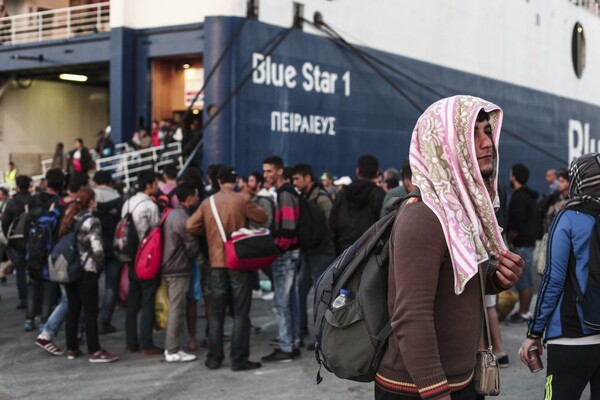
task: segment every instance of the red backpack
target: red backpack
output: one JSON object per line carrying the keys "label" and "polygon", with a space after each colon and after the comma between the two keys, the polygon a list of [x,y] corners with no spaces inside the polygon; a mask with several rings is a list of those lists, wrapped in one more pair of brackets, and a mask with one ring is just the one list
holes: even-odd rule
{"label": "red backpack", "polygon": [[151,230],[141,243],[136,254],[134,265],[136,275],[141,280],[151,280],[156,278],[159,276],[163,253],[162,226],[171,210],[170,208],[166,208],[164,211],[159,225]]}

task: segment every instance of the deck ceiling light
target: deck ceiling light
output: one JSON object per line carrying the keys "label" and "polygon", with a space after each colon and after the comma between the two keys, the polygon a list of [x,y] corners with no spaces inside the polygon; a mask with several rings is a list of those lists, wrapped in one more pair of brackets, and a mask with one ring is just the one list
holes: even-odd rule
{"label": "deck ceiling light", "polygon": [[88,79],[88,77],[84,75],[72,74],[64,73],[59,75],[59,79],[63,80],[78,82],[86,82]]}

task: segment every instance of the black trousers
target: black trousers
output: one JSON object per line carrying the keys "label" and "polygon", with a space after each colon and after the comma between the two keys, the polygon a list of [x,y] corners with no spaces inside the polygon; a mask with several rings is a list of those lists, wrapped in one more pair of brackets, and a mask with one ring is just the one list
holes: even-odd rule
{"label": "black trousers", "polygon": [[98,281],[96,273],[84,271],[80,279],[72,283],[65,284],[68,301],[68,308],[66,320],[66,333],[67,349],[71,351],[78,350],[77,332],[80,313],[82,306],[84,310],[85,328],[87,346],[89,354],[93,354],[100,349],[97,324],[99,299],[98,298]]}
{"label": "black trousers", "polygon": [[[458,391],[451,393],[451,400],[483,400],[486,398],[483,396],[478,396],[475,391],[474,384],[472,381],[468,386]],[[393,394],[386,391],[382,389],[375,385],[375,400],[412,400],[422,398],[419,396],[414,397],[412,396],[408,396]]]}
{"label": "black trousers", "polygon": [[555,345],[549,344],[547,352],[548,361],[546,382],[545,389],[545,400],[565,400],[580,399],[583,391],[589,382],[591,391],[591,400],[600,400],[600,344],[596,345]]}
{"label": "black trousers", "polygon": [[207,358],[210,362],[220,364],[224,358],[224,351],[223,336],[225,315],[228,306],[232,305],[233,311],[233,326],[230,353],[232,366],[240,365],[248,359],[250,351],[250,320],[249,316],[252,298],[251,273],[236,271],[226,268],[213,268],[211,279],[211,291],[212,307],[209,325],[209,349]]}

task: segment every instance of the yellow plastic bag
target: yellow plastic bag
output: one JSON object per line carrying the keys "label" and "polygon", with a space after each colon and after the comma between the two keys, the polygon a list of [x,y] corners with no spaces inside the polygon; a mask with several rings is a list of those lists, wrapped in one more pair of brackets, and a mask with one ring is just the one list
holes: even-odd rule
{"label": "yellow plastic bag", "polygon": [[518,295],[513,292],[509,290],[505,290],[507,291],[499,292],[496,307],[497,312],[499,321],[504,321],[512,311],[515,305],[518,301]]}
{"label": "yellow plastic bag", "polygon": [[155,299],[155,330],[159,330],[166,329],[167,325],[168,318],[169,312],[169,300],[166,286],[165,281],[161,279],[160,283],[156,292]]}

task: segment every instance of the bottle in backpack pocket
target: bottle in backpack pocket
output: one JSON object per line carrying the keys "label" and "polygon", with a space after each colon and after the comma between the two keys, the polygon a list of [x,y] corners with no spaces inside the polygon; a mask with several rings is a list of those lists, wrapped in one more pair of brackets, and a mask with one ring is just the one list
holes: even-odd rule
{"label": "bottle in backpack pocket", "polygon": [[332,308],[335,309],[339,308],[343,306],[349,302],[352,298],[352,292],[349,290],[345,289],[341,289],[339,294],[336,298],[332,304]]}

